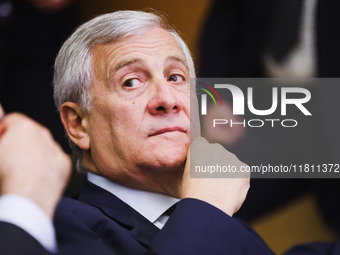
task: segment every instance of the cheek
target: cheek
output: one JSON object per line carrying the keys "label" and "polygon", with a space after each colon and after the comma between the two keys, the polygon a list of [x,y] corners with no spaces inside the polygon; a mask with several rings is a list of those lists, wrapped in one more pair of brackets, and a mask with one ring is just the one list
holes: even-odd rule
{"label": "cheek", "polygon": [[103,155],[105,151],[108,151],[114,137],[112,137],[112,126],[108,119],[103,116],[97,116],[97,117],[93,119],[91,127],[90,139],[91,145],[91,149],[92,153],[96,153],[99,155]]}
{"label": "cheek", "polygon": [[125,104],[118,108],[117,109],[115,117],[111,119],[111,128],[112,134],[115,138],[117,142],[117,140],[127,143],[133,142],[139,138],[137,133],[140,133],[144,117],[143,110],[142,106],[135,101],[131,101],[129,104]]}
{"label": "cheek", "polygon": [[133,100],[126,104],[122,105],[118,110],[118,116],[116,116],[117,123],[118,125],[132,128],[135,127],[140,124],[143,119],[145,106],[144,105],[139,103],[138,101]]}

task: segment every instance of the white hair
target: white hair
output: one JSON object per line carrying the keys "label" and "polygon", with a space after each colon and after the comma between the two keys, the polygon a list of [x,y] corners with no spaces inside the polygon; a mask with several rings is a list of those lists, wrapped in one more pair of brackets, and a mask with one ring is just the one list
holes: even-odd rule
{"label": "white hair", "polygon": [[78,28],[63,45],[56,58],[54,70],[54,97],[57,108],[59,109],[63,103],[69,101],[77,103],[83,111],[89,112],[91,103],[91,82],[93,78],[93,65],[91,52],[94,45],[118,41],[128,36],[135,36],[147,31],[151,28],[158,27],[167,30],[177,42],[183,53],[188,66],[191,78],[195,78],[195,71],[193,61],[189,49],[183,40],[176,31],[169,27],[163,17],[152,13],[137,11],[118,11],[99,16],[85,23]]}
{"label": "white hair", "polygon": [[[169,26],[164,18],[160,15],[152,13],[140,11],[119,11],[101,15],[85,23],[78,28],[74,32],[63,45],[56,58],[54,69],[54,99],[58,110],[64,102],[73,102],[79,105],[82,110],[89,113],[91,109],[91,84],[94,77],[92,55],[92,50],[95,45],[116,42],[126,37],[139,35],[146,32],[152,28],[158,27],[166,30],[171,34],[178,44],[185,58],[186,63],[189,69],[190,77],[195,79],[195,70],[193,61],[189,50],[186,44],[176,31]],[[71,147],[78,161],[77,168],[80,169],[81,150],[74,144],[70,141]]]}

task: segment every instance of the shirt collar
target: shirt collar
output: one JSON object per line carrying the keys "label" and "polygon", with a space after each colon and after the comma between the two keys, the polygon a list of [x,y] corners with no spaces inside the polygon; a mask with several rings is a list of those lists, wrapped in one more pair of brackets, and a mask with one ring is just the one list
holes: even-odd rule
{"label": "shirt collar", "polygon": [[98,175],[88,172],[87,177],[90,182],[102,188],[116,196],[131,207],[142,215],[151,222],[155,223],[162,214],[173,205],[179,201],[179,199],[169,196],[163,194],[139,190],[127,187],[113,182],[102,176]]}

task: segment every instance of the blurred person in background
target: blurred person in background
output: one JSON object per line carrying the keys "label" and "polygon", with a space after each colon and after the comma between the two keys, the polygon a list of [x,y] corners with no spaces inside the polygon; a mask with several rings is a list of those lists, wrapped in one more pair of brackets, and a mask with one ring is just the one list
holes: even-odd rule
{"label": "blurred person in background", "polygon": [[[199,71],[199,77],[262,78],[311,78],[340,77],[340,34],[336,32],[340,26],[340,2],[332,0],[258,0],[215,0],[206,21],[201,40]],[[286,163],[338,163],[340,152],[340,138],[339,134],[340,122],[337,111],[340,107],[338,98],[340,87],[324,88],[320,87],[312,88],[313,102],[311,106],[314,121],[308,124],[308,128],[297,128],[293,131],[281,130],[277,128],[246,129],[242,130],[223,130],[219,133],[206,127],[208,123],[202,123],[203,134],[215,141],[224,142],[224,146],[232,151],[248,164],[255,165],[267,162],[278,165]],[[252,179],[252,190],[242,208],[237,215],[246,220],[251,220],[279,206],[307,190],[312,190],[316,196],[320,209],[328,225],[340,234],[340,211],[339,200],[335,198],[340,191],[339,180],[323,179]],[[255,93],[265,95],[266,87],[255,87]],[[224,102],[225,114],[230,108],[230,102]],[[264,96],[261,103],[268,101]]]}

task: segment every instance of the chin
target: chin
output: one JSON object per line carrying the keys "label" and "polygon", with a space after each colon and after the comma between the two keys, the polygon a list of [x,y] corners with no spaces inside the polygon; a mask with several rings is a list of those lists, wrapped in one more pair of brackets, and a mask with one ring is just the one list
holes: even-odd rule
{"label": "chin", "polygon": [[165,161],[161,167],[163,170],[164,171],[176,171],[183,170],[186,162],[186,159],[183,159],[179,160],[174,160],[172,161],[170,160],[166,162]]}
{"label": "chin", "polygon": [[181,155],[183,156],[178,156],[182,154],[178,154],[173,156],[175,157],[170,157],[172,156],[168,155],[165,161],[163,162],[165,163],[164,166],[166,169],[175,169],[179,168],[183,169],[185,165],[187,156],[187,154],[185,153]]}
{"label": "chin", "polygon": [[176,171],[181,170],[184,168],[186,161],[186,151],[185,153],[181,152],[176,152],[178,153],[159,153],[153,154],[145,158],[148,158],[148,160],[143,161],[141,165],[143,165],[148,168],[153,169],[158,169],[158,171]]}
{"label": "chin", "polygon": [[138,155],[139,159],[137,160],[144,165],[148,165],[152,168],[158,168],[171,169],[176,168],[183,167],[186,161],[188,149],[190,144],[189,141],[185,142],[183,138],[182,140],[172,141],[174,140],[164,142],[158,140],[156,144],[155,139],[141,150],[143,153]]}

